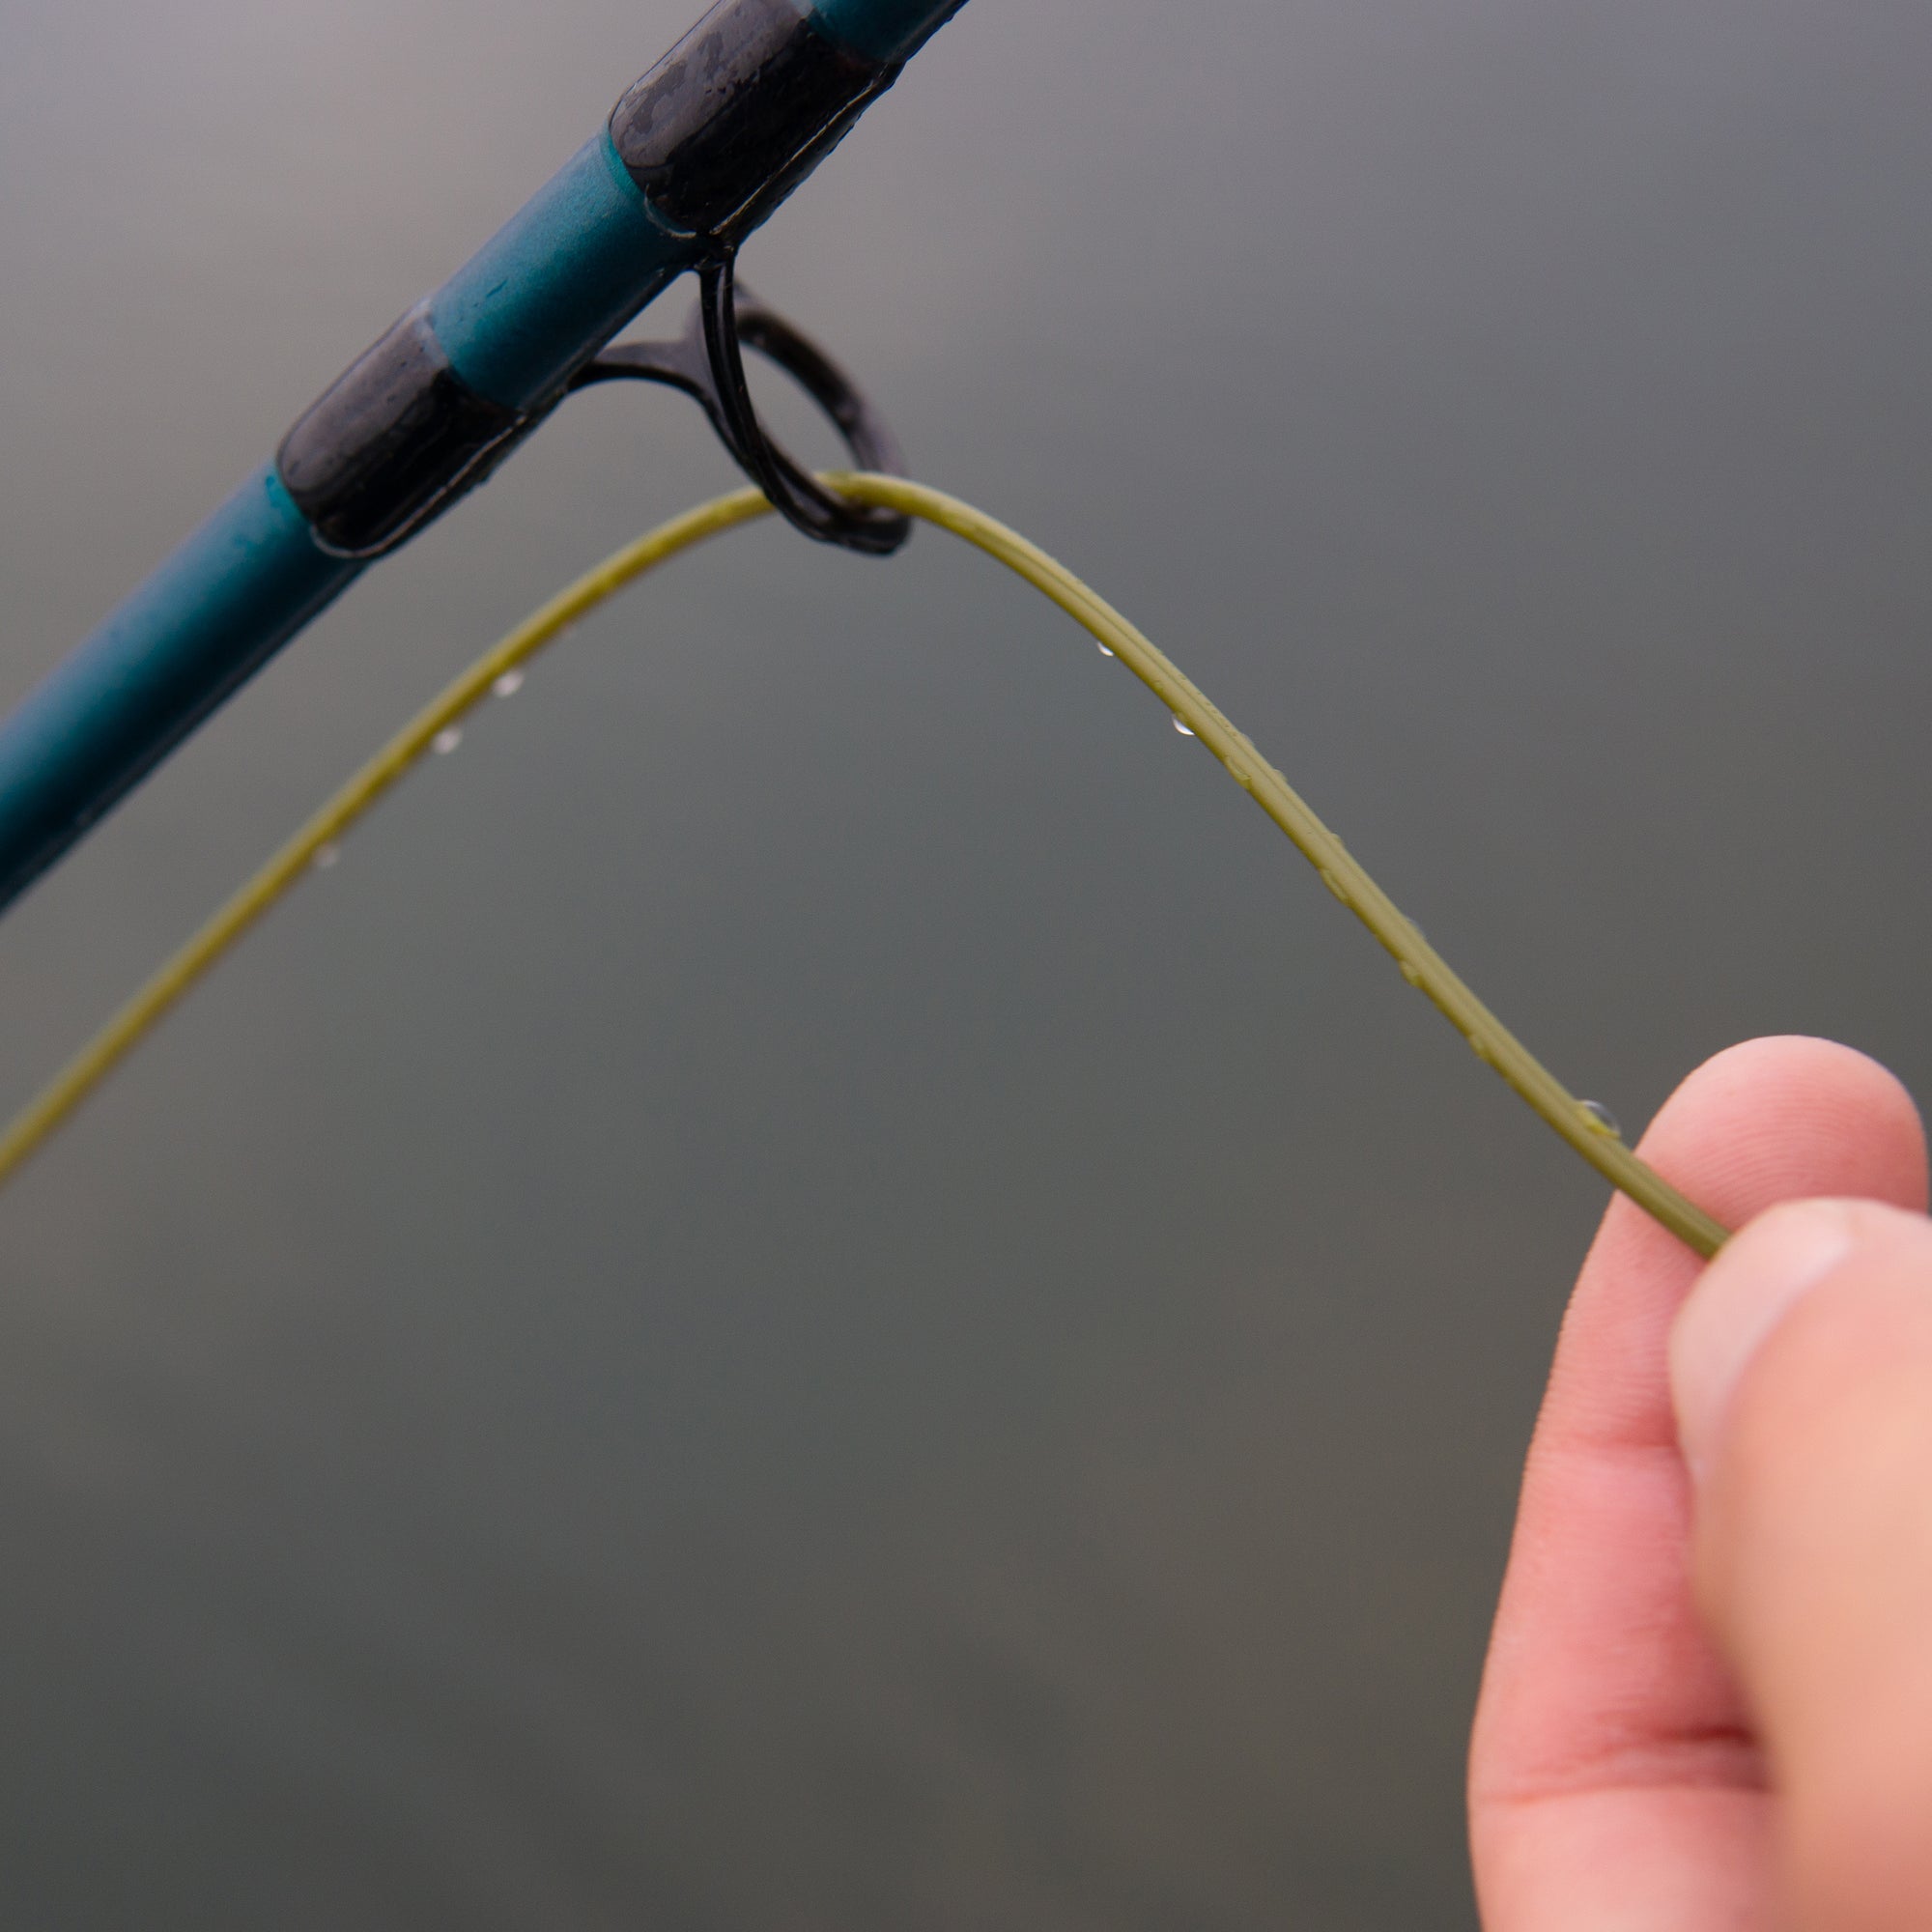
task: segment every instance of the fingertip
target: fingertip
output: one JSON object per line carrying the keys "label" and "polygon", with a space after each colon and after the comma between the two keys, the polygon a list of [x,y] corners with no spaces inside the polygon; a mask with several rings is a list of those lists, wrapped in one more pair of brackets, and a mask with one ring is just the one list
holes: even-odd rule
{"label": "fingertip", "polygon": [[1748,1377],[1803,1312],[1817,1303],[1797,1363],[1783,1362],[1776,1380],[1809,1410],[1825,1405],[1871,1406],[1872,1384],[1859,1376],[1860,1362],[1914,1366],[1932,1377],[1932,1219],[1872,1200],[1809,1200],[1776,1206],[1744,1228],[1708,1266],[1680,1311],[1671,1335],[1668,1366],[1681,1444],[1693,1476],[1704,1477],[1719,1450],[1728,1450],[1731,1415]]}
{"label": "fingertip", "polygon": [[[1864,1199],[1918,1210],[1926,1199],[1926,1150],[1918,1108],[1897,1077],[1866,1055],[1831,1041],[1802,1036],[1754,1039],[1717,1054],[1684,1080],[1661,1109],[1636,1151],[1665,1178],[1728,1228],[1742,1229],[1777,1203],[1807,1198]],[[1572,1299],[1543,1421],[1552,1437],[1673,1445],[1680,1435],[1663,1367],[1672,1323],[1703,1269],[1698,1258],[1626,1198],[1613,1201]]]}
{"label": "fingertip", "polygon": [[1776,1206],[1739,1233],[1708,1267],[1681,1310],[1671,1335],[1669,1356],[1671,1390],[1681,1447],[1694,1480],[1703,1479],[1733,1392],[1760,1349],[1804,1296],[1820,1287],[1853,1256],[1859,1233],[1850,1208],[1837,1202],[1814,1201]]}
{"label": "fingertip", "polygon": [[1741,1227],[1775,1203],[1800,1196],[1838,1196],[1878,1201],[1923,1211],[1928,1182],[1925,1134],[1917,1105],[1902,1081],[1871,1057],[1840,1043],[1801,1035],[1756,1038],[1719,1052],[1686,1079],[1662,1108],[1640,1146],[1644,1156],[1728,1226]]}

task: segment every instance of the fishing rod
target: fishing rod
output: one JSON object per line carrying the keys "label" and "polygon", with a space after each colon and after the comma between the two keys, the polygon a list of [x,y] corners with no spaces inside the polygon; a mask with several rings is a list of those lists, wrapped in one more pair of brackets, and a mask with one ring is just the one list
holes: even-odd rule
{"label": "fishing rod", "polygon": [[[411,310],[301,415],[266,463],[0,724],[0,910],[4,910],[249,678],[363,574],[489,477],[576,388],[623,378],[668,384],[697,398],[731,453],[783,515],[811,537],[869,554],[891,554],[911,528],[903,515],[834,497],[763,434],[745,384],[740,346],[757,348],[791,371],[833,419],[865,469],[901,469],[891,435],[833,361],[770,311],[737,298],[736,249],[826,156],[964,0],[723,0],[620,99],[606,125],[463,269]],[[699,276],[699,311],[681,342],[606,347],[684,271]]]}
{"label": "fishing rod", "polygon": [[[895,440],[837,363],[787,323],[736,289],[738,245],[815,166],[962,0],[723,0],[618,102],[607,125],[468,266],[394,326],[298,419],[266,465],[0,727],[0,910],[355,579],[484,481],[575,389],[624,379],[669,384],[694,397],[756,488],[699,507],[632,545],[545,606],[407,725],[180,950],[0,1135],[0,1185],[20,1168],[198,980],[424,753],[574,621],[671,554],[772,508],[815,539],[877,556],[896,552],[919,517],[991,554],[1066,611],[1167,706],[1178,730],[1201,740],[1489,1065],[1589,1163],[1702,1255],[1715,1253],[1726,1231],[1635,1157],[1604,1109],[1573,1096],[1481,1003],[1281,776],[1173,662],[1069,571],[982,512],[905,478]],[[783,366],[832,418],[859,470],[814,477],[765,435],[744,381],[745,347]],[[632,319],[686,270],[698,275],[698,308],[681,339],[609,346]]]}

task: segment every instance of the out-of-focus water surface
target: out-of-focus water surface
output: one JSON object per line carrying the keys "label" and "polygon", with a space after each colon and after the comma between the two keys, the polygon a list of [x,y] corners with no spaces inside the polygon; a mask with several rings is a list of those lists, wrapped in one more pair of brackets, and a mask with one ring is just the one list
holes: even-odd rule
{"label": "out-of-focus water surface", "polygon": [[[0,1896],[13,1926],[1133,1929],[1467,1926],[1459,1766],[1520,1454],[1564,1293],[1604,1192],[1478,1066],[1198,747],[1057,614],[935,533],[882,567],[761,528],[684,562],[587,628],[353,839],[0,1205]],[[862,374],[928,477],[1018,523],[1138,617],[1305,789],[1472,980],[1575,1085],[1638,1123],[1700,1056],[1764,1030],[1842,1036],[1924,1084],[1932,597],[1929,14],[1904,0],[975,0],[747,256],[747,276]],[[0,697],[14,697],[190,527],[345,361],[518,205],[686,23],[693,0],[0,2]],[[605,393],[574,404],[485,494],[356,590],[0,927],[0,1083],[20,1098],[410,707],[567,575],[731,474],[677,397]]]}

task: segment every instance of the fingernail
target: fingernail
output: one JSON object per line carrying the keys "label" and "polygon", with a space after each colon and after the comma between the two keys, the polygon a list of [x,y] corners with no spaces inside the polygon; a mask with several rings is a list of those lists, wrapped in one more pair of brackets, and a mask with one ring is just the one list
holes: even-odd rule
{"label": "fingernail", "polygon": [[1681,1446],[1693,1478],[1701,1480],[1710,1464],[1732,1395],[1765,1342],[1800,1300],[1837,1269],[1851,1251],[1856,1236],[1847,1211],[1836,1204],[1805,1203],[1776,1208],[1740,1234],[1710,1265],[1677,1319],[1670,1349],[1671,1382]]}

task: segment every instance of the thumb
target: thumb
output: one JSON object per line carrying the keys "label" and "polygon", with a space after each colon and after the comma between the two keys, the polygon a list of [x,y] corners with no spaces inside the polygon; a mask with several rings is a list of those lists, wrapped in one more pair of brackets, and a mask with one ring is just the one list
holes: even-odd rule
{"label": "thumb", "polygon": [[1878,1205],[1818,1202],[1776,1208],[1752,1224],[1711,1264],[1678,1320],[1672,1345],[1672,1381],[1682,1445],[1696,1481],[1695,1565],[1699,1605],[1747,1696],[1779,1801],[1785,1889],[1795,1926],[1847,1932],[1896,1932],[1932,1925],[1932,1221]]}

